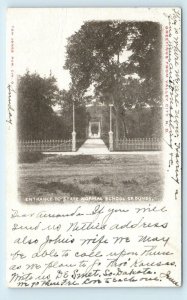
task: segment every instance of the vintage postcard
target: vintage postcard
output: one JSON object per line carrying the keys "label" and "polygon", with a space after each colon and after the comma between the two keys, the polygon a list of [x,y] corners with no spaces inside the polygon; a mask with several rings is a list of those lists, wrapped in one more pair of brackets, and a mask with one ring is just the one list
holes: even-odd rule
{"label": "vintage postcard", "polygon": [[7,142],[7,285],[14,288],[61,287],[181,287],[181,8],[165,8],[10,8],[7,12],[7,109],[6,114]]}

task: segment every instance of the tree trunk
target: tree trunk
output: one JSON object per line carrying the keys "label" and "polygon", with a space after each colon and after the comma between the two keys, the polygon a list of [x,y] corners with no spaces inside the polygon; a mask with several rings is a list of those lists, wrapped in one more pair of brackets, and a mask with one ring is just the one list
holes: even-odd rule
{"label": "tree trunk", "polygon": [[123,138],[127,138],[128,134],[127,129],[125,117],[125,116],[124,114],[122,119],[123,129]]}
{"label": "tree trunk", "polygon": [[116,128],[115,132],[115,136],[116,140],[119,140],[119,113],[117,108],[116,113],[116,126],[115,130]]}
{"label": "tree trunk", "polygon": [[118,105],[115,105],[115,126],[116,124],[115,129],[115,139],[118,140],[119,140],[119,120],[120,114],[119,113],[119,109]]}
{"label": "tree trunk", "polygon": [[142,137],[141,130],[141,126],[140,113],[140,109],[139,107],[137,111],[138,117],[138,137],[141,138]]}

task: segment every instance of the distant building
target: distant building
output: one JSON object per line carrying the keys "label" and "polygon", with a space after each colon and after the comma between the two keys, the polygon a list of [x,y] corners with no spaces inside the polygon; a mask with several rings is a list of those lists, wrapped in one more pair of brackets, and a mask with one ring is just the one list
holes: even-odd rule
{"label": "distant building", "polygon": [[109,130],[109,107],[103,104],[95,102],[93,102],[93,103],[86,106],[87,111],[88,113],[88,117],[86,131],[86,137],[89,138],[101,138],[103,135],[108,134]]}

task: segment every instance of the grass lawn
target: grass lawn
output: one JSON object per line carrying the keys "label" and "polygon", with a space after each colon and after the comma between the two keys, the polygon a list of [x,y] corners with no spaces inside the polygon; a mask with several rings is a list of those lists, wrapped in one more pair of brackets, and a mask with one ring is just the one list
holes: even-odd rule
{"label": "grass lawn", "polygon": [[148,200],[158,201],[162,199],[164,180],[163,181],[162,158],[161,153],[141,154],[96,155],[64,156],[57,155],[51,156],[45,156],[37,162],[29,163],[19,163],[19,188],[18,186],[20,200],[26,202],[43,202],[47,201],[52,202],[72,202],[101,201],[111,201]]}

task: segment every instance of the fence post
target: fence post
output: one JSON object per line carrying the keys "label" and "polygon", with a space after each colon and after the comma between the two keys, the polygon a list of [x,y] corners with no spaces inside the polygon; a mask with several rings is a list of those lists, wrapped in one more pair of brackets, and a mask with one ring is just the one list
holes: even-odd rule
{"label": "fence post", "polygon": [[112,151],[113,151],[113,133],[111,130],[109,133],[109,150]]}
{"label": "fence post", "polygon": [[72,151],[75,152],[76,150],[76,133],[74,130],[72,133]]}
{"label": "fence post", "polygon": [[76,139],[75,124],[75,101],[73,98],[73,125],[72,140],[72,151],[75,152],[76,150]]}
{"label": "fence post", "polygon": [[112,124],[112,110],[113,104],[109,104],[110,110],[110,124],[109,139],[109,150],[112,151],[113,151],[113,139]]}

